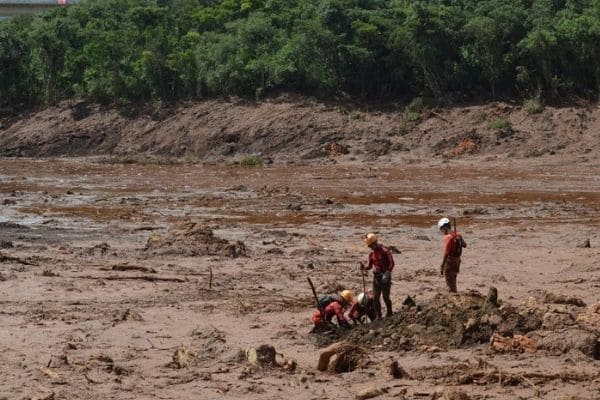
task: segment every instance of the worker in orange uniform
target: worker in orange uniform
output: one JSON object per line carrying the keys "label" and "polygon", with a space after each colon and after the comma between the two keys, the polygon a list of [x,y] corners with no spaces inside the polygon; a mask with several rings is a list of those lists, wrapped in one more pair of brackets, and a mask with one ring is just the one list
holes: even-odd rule
{"label": "worker in orange uniform", "polygon": [[443,218],[439,220],[437,225],[444,237],[443,248],[443,259],[440,268],[440,274],[445,277],[445,281],[449,291],[452,293],[457,293],[457,276],[460,270],[462,250],[468,246],[460,234],[456,230],[452,231],[451,223],[448,218]]}
{"label": "worker in orange uniform", "polygon": [[354,301],[348,313],[349,318],[356,324],[359,324],[363,322],[363,318],[364,316],[368,317],[370,321],[374,321],[376,318],[375,300],[372,291],[367,292],[369,293],[361,293],[357,296],[356,301]]}
{"label": "worker in orange uniform", "polygon": [[315,326],[316,331],[325,330],[329,330],[337,328],[332,321],[334,316],[336,318],[338,326],[347,328],[351,327],[344,315],[344,310],[353,303],[354,296],[350,290],[343,290],[339,296],[331,296],[327,295],[319,297],[319,308],[314,311],[311,319]]}
{"label": "worker in orange uniform", "polygon": [[394,267],[394,261],[391,250],[389,248],[378,243],[378,237],[373,233],[368,233],[365,238],[365,243],[371,250],[369,255],[367,264],[361,263],[361,269],[368,270],[373,269],[373,294],[375,302],[375,308],[377,319],[382,317],[380,297],[383,295],[383,299],[385,303],[388,317],[392,315],[392,303],[390,298],[391,284],[391,273]]}

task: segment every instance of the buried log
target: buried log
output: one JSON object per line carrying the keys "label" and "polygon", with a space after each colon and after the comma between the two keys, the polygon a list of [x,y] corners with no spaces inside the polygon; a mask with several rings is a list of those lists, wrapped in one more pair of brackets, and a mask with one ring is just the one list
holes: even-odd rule
{"label": "buried log", "polygon": [[351,372],[358,368],[365,366],[368,362],[368,354],[364,348],[344,342],[337,342],[320,351],[319,359],[317,366],[317,370],[322,371],[328,370],[337,373]]}
{"label": "buried log", "polygon": [[37,264],[31,262],[21,258],[9,256],[4,254],[0,253],[0,262],[14,262],[19,264],[32,266],[36,266]]}
{"label": "buried log", "polygon": [[143,280],[153,282],[175,282],[184,283],[188,281],[185,279],[179,278],[165,277],[145,275],[133,276],[113,276],[115,275],[107,276],[99,276],[83,275],[81,276],[73,276],[73,278],[83,279],[104,280]]}
{"label": "buried log", "polygon": [[137,271],[149,273],[154,273],[158,272],[153,268],[150,268],[142,266],[132,265],[122,264],[118,264],[120,265],[113,265],[110,270],[117,271]]}

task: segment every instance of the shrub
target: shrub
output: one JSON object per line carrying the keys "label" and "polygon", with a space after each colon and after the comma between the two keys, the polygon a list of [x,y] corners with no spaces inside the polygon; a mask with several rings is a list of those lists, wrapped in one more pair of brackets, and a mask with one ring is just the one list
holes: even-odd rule
{"label": "shrub", "polygon": [[528,114],[537,114],[541,113],[544,109],[544,107],[539,97],[532,97],[534,98],[526,99],[523,104],[523,107]]}
{"label": "shrub", "polygon": [[259,155],[253,154],[254,155],[249,155],[245,157],[240,161],[240,165],[242,166],[249,167],[256,167],[263,166],[264,162],[263,158]]}
{"label": "shrub", "polygon": [[512,128],[511,123],[507,120],[503,118],[498,118],[491,122],[489,126],[490,129],[499,130]]}

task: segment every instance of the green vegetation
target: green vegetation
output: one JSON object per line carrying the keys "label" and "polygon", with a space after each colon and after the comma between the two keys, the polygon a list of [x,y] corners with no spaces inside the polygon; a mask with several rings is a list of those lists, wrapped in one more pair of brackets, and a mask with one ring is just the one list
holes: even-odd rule
{"label": "green vegetation", "polygon": [[241,166],[250,167],[258,167],[263,166],[264,162],[263,158],[259,155],[258,155],[252,154],[254,155],[249,155],[243,158],[239,163]]}
{"label": "green vegetation", "polygon": [[544,107],[539,97],[535,97],[527,99],[523,102],[523,107],[528,114],[537,114],[541,113],[544,109]]}
{"label": "green vegetation", "polygon": [[511,129],[512,127],[511,123],[507,120],[502,118],[498,118],[493,121],[489,124],[489,128],[495,130]]}
{"label": "green vegetation", "polygon": [[[285,90],[323,97],[341,94],[374,99],[409,99],[421,97],[441,103],[509,97],[530,98],[540,93],[542,101],[563,100],[572,96],[596,100],[600,91],[600,0],[177,0],[96,0],[57,9],[38,16],[14,18],[0,22],[0,109],[17,108],[54,103],[64,98],[81,97],[100,102],[121,104],[154,99],[169,100],[196,99],[227,95],[236,95],[254,98]],[[412,120],[419,111],[408,110],[407,118]]]}

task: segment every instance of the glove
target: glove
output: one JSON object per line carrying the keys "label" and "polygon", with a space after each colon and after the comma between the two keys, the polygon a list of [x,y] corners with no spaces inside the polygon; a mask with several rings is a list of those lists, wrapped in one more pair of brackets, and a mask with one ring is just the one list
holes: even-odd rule
{"label": "glove", "polygon": [[381,279],[381,283],[385,285],[389,284],[391,279],[391,275],[390,271],[385,271],[387,272],[384,272]]}

